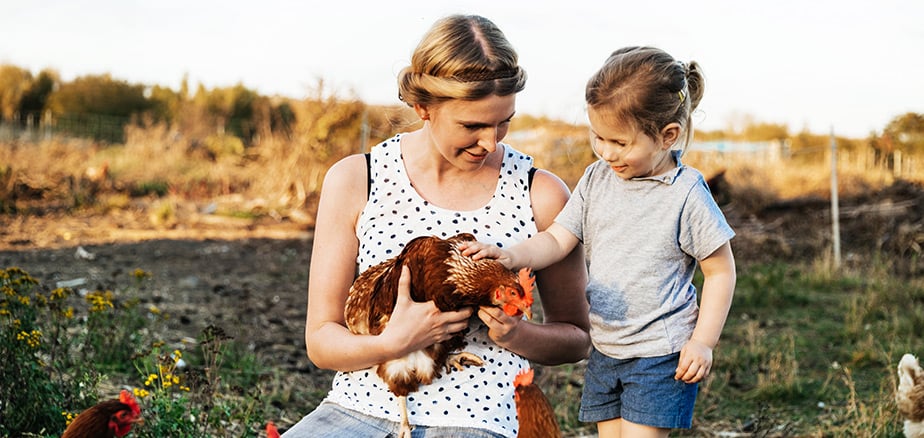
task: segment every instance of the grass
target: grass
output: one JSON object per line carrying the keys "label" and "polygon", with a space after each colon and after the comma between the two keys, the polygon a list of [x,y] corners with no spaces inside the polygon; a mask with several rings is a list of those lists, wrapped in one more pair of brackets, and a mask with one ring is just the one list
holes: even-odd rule
{"label": "grass", "polygon": [[717,362],[713,378],[703,387],[696,422],[710,429],[725,428],[772,436],[777,432],[782,436],[900,436],[900,421],[894,406],[895,367],[902,354],[922,351],[921,341],[913,334],[923,321],[921,312],[910,311],[924,296],[924,285],[864,272],[835,275],[789,264],[744,267],[740,275],[735,299],[721,343],[716,352]]}

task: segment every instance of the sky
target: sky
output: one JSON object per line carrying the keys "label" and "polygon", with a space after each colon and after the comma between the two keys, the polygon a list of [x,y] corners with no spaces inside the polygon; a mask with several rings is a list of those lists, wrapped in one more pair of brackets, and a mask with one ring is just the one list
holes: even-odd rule
{"label": "sky", "polygon": [[210,89],[241,84],[264,95],[280,95],[300,99],[317,94],[321,80],[325,94],[360,99],[370,104],[397,104],[396,75],[408,63],[414,47],[435,20],[452,13],[480,14],[496,22],[517,50],[529,77],[526,89],[517,96],[517,113],[549,117],[577,124],[587,124],[583,95],[584,84],[611,52],[626,45],[657,45],[682,61],[698,61],[706,77],[705,95],[694,117],[694,127],[701,130],[738,129],[747,122],[785,124],[793,134],[801,131],[861,138],[882,130],[891,119],[908,112],[924,113],[924,0],[792,0],[758,1],[724,0],[632,2],[605,0],[532,1],[476,0],[383,1],[379,0],[267,0],[259,1],[225,0],[0,0],[0,62],[27,69],[36,74],[47,67],[58,71],[65,82],[84,75],[111,74],[116,80],[178,88],[185,75],[193,87],[201,84]]}

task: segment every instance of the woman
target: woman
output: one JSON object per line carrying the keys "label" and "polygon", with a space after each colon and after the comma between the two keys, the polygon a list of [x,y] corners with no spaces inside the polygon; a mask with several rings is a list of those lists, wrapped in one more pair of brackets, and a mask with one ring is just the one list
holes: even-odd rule
{"label": "woman", "polygon": [[540,170],[532,174],[532,159],[501,142],[515,112],[515,95],[525,87],[526,74],[517,64],[517,55],[500,30],[483,16],[454,16],[439,20],[418,44],[410,65],[399,74],[399,97],[424,120],[421,129],[395,136],[372,149],[370,156],[350,155],[331,167],[326,176],[320,199],[310,271],[306,337],[308,357],[318,366],[339,371],[326,401],[287,432],[285,436],[382,436],[398,431],[400,416],[392,395],[370,368],[385,360],[400,357],[469,327],[466,350],[485,359],[485,371],[475,367],[449,373],[410,395],[407,403],[414,436],[516,436],[517,426],[512,384],[514,375],[530,361],[551,365],[585,359],[590,349],[588,307],[584,294],[587,275],[580,250],[536,274],[545,322],[535,323],[508,316],[495,307],[440,313],[433,304],[399,300],[385,330],[378,337],[351,334],[344,324],[344,305],[358,268],[360,272],[397,254],[406,242],[419,235],[449,236],[470,231],[482,241],[509,246],[545,229],[568,200],[568,188],[553,174]]}

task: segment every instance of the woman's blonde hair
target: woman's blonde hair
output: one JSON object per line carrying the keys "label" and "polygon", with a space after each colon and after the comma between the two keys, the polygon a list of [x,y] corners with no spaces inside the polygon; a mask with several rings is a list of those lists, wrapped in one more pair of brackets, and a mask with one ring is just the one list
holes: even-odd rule
{"label": "woman's blonde hair", "polygon": [[428,105],[454,99],[475,100],[492,95],[505,96],[524,90],[527,74],[518,65],[518,55],[501,30],[487,18],[475,15],[452,15],[437,21],[424,36],[412,55],[411,65],[403,69],[398,76],[399,99],[411,107],[415,104]]}
{"label": "woman's blonde hair", "polygon": [[651,47],[626,47],[613,52],[598,71],[588,81],[585,92],[585,99],[588,107],[606,115],[615,123],[631,126],[652,138],[658,138],[662,129],[671,122],[679,123],[685,136],[681,151],[685,149],[693,139],[692,114],[703,97],[705,83],[700,67],[695,61],[684,63],[676,60],[663,50]]}

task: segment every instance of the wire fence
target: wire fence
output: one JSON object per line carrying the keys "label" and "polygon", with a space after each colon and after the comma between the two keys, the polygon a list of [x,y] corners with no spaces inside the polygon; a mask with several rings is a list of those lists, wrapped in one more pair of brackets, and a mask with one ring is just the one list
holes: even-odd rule
{"label": "wire fence", "polygon": [[42,114],[34,113],[15,118],[11,120],[0,120],[0,140],[18,140],[35,142],[49,140],[57,136],[88,138],[111,143],[119,143],[125,141],[125,128],[131,121],[129,117],[94,114],[67,114],[54,116],[49,113]]}
{"label": "wire fence", "polygon": [[[795,160],[822,163],[831,162],[832,148],[822,146],[793,150],[784,142],[720,142],[697,142],[692,145],[688,152],[696,155],[700,161],[718,167],[731,167],[736,164],[751,163],[771,164]],[[890,173],[896,178],[920,176],[924,173],[920,156],[904,154],[899,150],[886,154],[869,147],[852,150],[837,149],[837,168],[841,170],[866,171],[880,171]]]}

